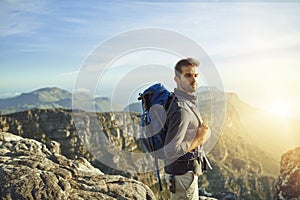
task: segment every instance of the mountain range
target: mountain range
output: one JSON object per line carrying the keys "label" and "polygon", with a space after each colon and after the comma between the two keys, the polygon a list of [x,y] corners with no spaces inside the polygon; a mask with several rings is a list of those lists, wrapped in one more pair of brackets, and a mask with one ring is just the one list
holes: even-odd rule
{"label": "mountain range", "polygon": [[[248,142],[252,143],[265,151],[276,162],[280,160],[281,153],[300,145],[300,125],[299,120],[284,118],[258,109],[244,102],[234,93],[226,93],[226,114],[235,112],[235,113],[244,129]],[[33,109],[53,109],[57,108],[72,109],[72,93],[56,87],[46,87],[27,93],[23,93],[15,97],[0,99],[0,114],[6,114],[13,113]],[[108,97],[98,97],[89,100],[97,112],[110,112],[113,103],[113,107],[122,110],[121,105],[114,104]],[[205,113],[210,112],[206,109],[211,105],[211,95],[208,90],[202,90],[198,93],[200,110]],[[136,103],[133,103],[125,107],[124,111],[137,112],[142,112],[140,102]],[[220,91],[212,87],[211,91],[215,92],[213,97],[218,98],[220,95]],[[279,166],[275,168],[278,172]]]}
{"label": "mountain range", "polygon": [[[62,89],[55,87],[46,87],[48,88],[43,88],[27,93],[23,93],[17,96],[13,97],[0,99],[0,111],[2,114],[6,114],[23,111],[33,109],[53,109],[57,108],[70,109],[72,108],[72,93]],[[106,97],[97,97],[90,100],[91,105],[93,105],[95,111],[100,112],[105,112],[109,111],[112,103],[110,99]],[[121,109],[121,106],[114,104],[113,107]],[[91,111],[93,110],[88,110]]]}
{"label": "mountain range", "polygon": [[[299,120],[279,117],[255,108],[244,102],[234,93],[226,93],[226,114],[221,136],[212,151],[207,154],[211,161],[213,166],[213,170],[207,172],[205,178],[200,179],[202,186],[210,191],[215,192],[226,190],[236,192],[241,198],[248,199],[270,199],[274,193],[274,186],[275,180],[279,175],[280,158],[283,153],[300,145],[300,125]],[[55,140],[61,144],[63,153],[70,157],[74,156],[73,153],[80,152],[81,146],[76,138],[74,120],[72,120],[72,113],[68,111],[71,107],[72,93],[56,88],[43,88],[41,89],[14,97],[0,100],[0,109],[2,113],[1,129],[25,136],[47,142],[48,138]],[[123,136],[119,133],[129,134],[120,129],[124,126],[132,126],[138,129],[137,125],[130,124],[118,125],[131,118],[125,113],[103,113],[99,119],[108,118],[104,124],[110,125],[110,118],[114,121],[118,119],[117,126],[103,128],[104,131],[109,131],[105,134],[110,136],[110,140],[114,141],[118,144],[125,145],[127,149],[136,150],[138,146],[134,145],[134,138],[128,137],[131,135]],[[209,104],[217,102],[209,98],[207,91],[202,91],[199,95],[200,112],[204,113],[204,119],[210,111]],[[108,111],[111,100],[107,98],[99,98],[97,101],[98,110]],[[147,177],[139,177],[138,179],[146,183],[155,191],[155,183]],[[127,107],[131,111],[139,112],[139,104],[132,104]],[[22,110],[27,110],[29,111],[17,113]],[[93,131],[87,131],[87,133],[93,134]],[[88,112],[84,115],[89,116]],[[133,128],[129,128],[125,130],[130,130]],[[113,115],[121,115],[118,117]],[[70,153],[73,148],[75,150]],[[108,170],[104,168],[100,170]],[[91,124],[87,122],[84,124]]]}
{"label": "mountain range", "polygon": [[[244,102],[234,93],[226,93],[226,114],[234,112],[238,117],[241,123],[244,127],[249,141],[250,142],[259,147],[276,156],[272,156],[276,161],[280,160],[280,154],[298,145],[300,140],[300,126],[299,120],[295,119],[284,118],[258,109]],[[72,109],[72,93],[57,87],[46,87],[27,93],[23,93],[17,96],[8,98],[0,99],[0,114],[6,114],[13,113],[33,109],[52,109],[57,108]],[[97,112],[111,112],[112,103],[114,108],[119,108],[119,111],[123,110],[121,105],[114,104],[112,100],[106,97],[97,97],[90,100]],[[211,96],[208,90],[202,90],[198,94],[200,108],[208,108],[211,103]],[[124,111],[138,112],[142,112],[140,102],[136,103],[133,103],[125,107]],[[222,96],[215,93],[221,93],[216,89],[212,87],[211,91],[215,92],[214,97]],[[210,112],[204,109],[203,112]]]}

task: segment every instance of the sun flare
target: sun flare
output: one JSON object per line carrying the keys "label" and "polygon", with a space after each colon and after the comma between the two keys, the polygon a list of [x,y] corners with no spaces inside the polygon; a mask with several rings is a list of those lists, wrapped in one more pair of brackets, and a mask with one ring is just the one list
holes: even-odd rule
{"label": "sun flare", "polygon": [[270,111],[275,114],[280,116],[285,117],[289,115],[291,111],[290,108],[289,104],[283,101],[276,101],[272,103],[270,107]]}

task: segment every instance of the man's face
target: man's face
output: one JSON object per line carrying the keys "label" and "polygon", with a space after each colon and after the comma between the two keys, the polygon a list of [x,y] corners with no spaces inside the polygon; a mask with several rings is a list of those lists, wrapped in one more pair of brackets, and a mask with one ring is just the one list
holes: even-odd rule
{"label": "man's face", "polygon": [[178,89],[179,89],[190,94],[196,92],[198,84],[198,74],[197,69],[195,66],[191,66],[190,65],[182,67],[182,72],[180,76],[180,80],[178,77],[175,79],[177,83]]}

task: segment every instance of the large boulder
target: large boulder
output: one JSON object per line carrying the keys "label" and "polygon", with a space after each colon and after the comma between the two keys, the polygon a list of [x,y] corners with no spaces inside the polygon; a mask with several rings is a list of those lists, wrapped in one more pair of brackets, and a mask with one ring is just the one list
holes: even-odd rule
{"label": "large boulder", "polygon": [[294,149],[289,151],[282,155],[281,161],[280,174],[276,184],[276,189],[277,193],[275,197],[276,200],[289,200],[291,199],[296,200],[300,199],[300,147],[298,147]]}
{"label": "large boulder", "polygon": [[46,145],[31,139],[27,139],[5,132],[0,132],[0,197],[6,199],[155,199],[153,192],[145,185],[135,180],[116,175],[105,175],[98,169],[93,167],[86,159],[81,157],[74,160],[68,159],[59,153],[59,145],[52,143],[53,149],[48,149]]}

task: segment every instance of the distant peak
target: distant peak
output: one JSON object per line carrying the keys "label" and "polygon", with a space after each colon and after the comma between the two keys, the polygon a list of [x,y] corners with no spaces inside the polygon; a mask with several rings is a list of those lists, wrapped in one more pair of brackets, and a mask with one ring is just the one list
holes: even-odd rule
{"label": "distant peak", "polygon": [[58,87],[46,87],[44,88],[40,88],[36,90],[33,91],[33,93],[40,92],[55,92],[59,91],[62,92],[69,92],[65,90]]}
{"label": "distant peak", "polygon": [[227,98],[232,99],[240,99],[237,93],[233,92],[227,92],[226,95]]}
{"label": "distant peak", "polygon": [[[201,92],[199,93],[204,92],[223,92],[221,90],[216,87],[212,86],[202,86],[198,88],[198,92]],[[223,93],[225,93],[224,90]]]}

